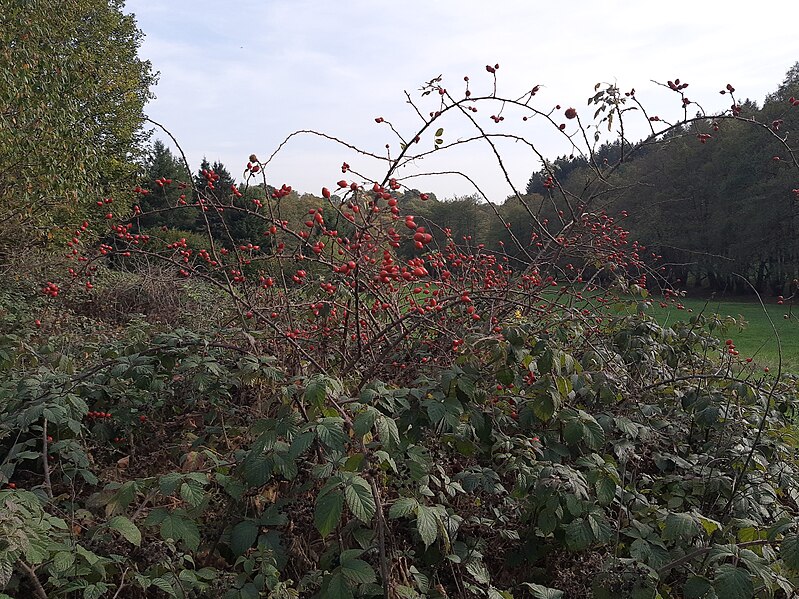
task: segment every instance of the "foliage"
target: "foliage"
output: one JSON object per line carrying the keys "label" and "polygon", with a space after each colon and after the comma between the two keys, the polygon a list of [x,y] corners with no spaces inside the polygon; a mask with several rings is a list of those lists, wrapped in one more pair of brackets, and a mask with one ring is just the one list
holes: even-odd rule
{"label": "foliage", "polygon": [[110,197],[127,190],[134,167],[133,161],[142,138],[142,109],[154,79],[149,63],[136,57],[141,38],[132,16],[123,14],[121,0],[71,0],[65,3],[48,0],[12,0],[4,2],[0,22],[0,173],[0,256],[5,257],[13,244],[44,240],[67,222],[81,221],[97,197]]}

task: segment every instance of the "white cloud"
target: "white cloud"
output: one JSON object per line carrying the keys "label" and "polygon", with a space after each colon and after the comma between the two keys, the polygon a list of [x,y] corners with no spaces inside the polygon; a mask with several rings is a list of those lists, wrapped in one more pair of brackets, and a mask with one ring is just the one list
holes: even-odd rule
{"label": "white cloud", "polygon": [[[585,102],[597,81],[617,82],[625,90],[633,87],[654,113],[678,112],[677,97],[649,82],[679,77],[691,84],[689,97],[700,99],[707,110],[723,109],[730,101],[717,93],[729,81],[743,95],[760,101],[780,83],[786,70],[799,58],[789,26],[799,15],[799,4],[777,2],[769,12],[758,6],[744,15],[722,1],[656,3],[624,0],[558,2],[461,0],[407,0],[403,2],[294,0],[210,2],[206,0],[129,0],[127,6],[147,36],[140,53],[162,72],[156,99],[148,108],[150,115],[175,133],[195,166],[203,156],[221,160],[235,174],[253,151],[265,157],[293,130],[311,128],[330,133],[379,154],[387,143],[398,145],[386,126],[373,123],[381,115],[410,136],[421,120],[405,102],[404,89],[418,99],[418,87],[440,72],[448,89],[460,95],[465,74],[471,77],[474,91],[487,89],[491,80],[483,66],[499,62],[500,89],[517,96],[536,84],[543,85],[535,105],[545,111],[557,103],[574,106],[589,117]],[[312,193],[338,179],[341,161],[365,161],[335,145],[301,137],[270,165],[270,176]],[[509,193],[485,143],[424,159],[419,166],[425,169],[465,169],[497,200]],[[553,157],[569,149],[516,115],[497,127],[491,123],[487,106],[476,115],[490,132],[534,133],[543,154]],[[503,144],[505,162],[515,184],[522,188],[538,163],[533,153],[518,144]],[[418,181],[442,197],[473,192],[468,184],[449,177],[437,181],[427,178]],[[446,120],[448,140],[473,133]]]}

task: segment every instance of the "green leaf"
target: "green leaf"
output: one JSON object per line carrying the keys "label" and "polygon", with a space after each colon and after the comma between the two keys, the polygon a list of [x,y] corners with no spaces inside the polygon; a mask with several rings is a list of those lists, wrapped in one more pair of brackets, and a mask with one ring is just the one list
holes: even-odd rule
{"label": "green leaf", "polygon": [[340,570],[344,577],[350,582],[356,584],[361,584],[376,582],[376,574],[372,567],[366,561],[359,559],[353,559],[341,562]]}
{"label": "green leaf", "polygon": [[356,472],[360,471],[363,464],[365,460],[365,454],[361,453],[355,453],[357,454],[350,455],[344,463],[343,470],[347,472]]}
{"label": "green leaf", "polygon": [[242,466],[244,479],[250,486],[257,487],[264,485],[272,476],[272,462],[262,455],[254,455],[250,454],[245,460]]}
{"label": "green leaf", "polygon": [[701,515],[696,515],[702,527],[708,536],[712,535],[716,530],[720,530],[722,528],[721,524],[717,521],[706,517]]}
{"label": "green leaf", "polygon": [[[75,561],[75,554],[68,551],[58,551],[53,557],[52,568],[57,572],[65,572],[71,568]],[[0,573],[0,585],[5,585],[10,578],[10,574],[4,583],[3,578],[4,578]],[[4,562],[0,562],[0,568],[6,563]],[[12,564],[7,564],[10,569]]]}
{"label": "green leaf", "polygon": [[677,513],[671,512],[666,516],[665,526],[663,532],[663,539],[666,541],[676,541],[682,539],[690,539],[698,535],[700,532],[699,526],[693,516],[687,513]]}
{"label": "green leaf", "polygon": [[415,512],[419,504],[415,498],[401,497],[392,504],[389,510],[389,517],[392,519],[403,517]]}
{"label": "green leaf", "polygon": [[615,496],[616,487],[617,487],[616,483],[610,476],[600,476],[595,485],[597,494],[597,499],[601,505],[606,506],[611,504]]}
{"label": "green leaf", "polygon": [[335,489],[322,496],[317,498],[315,509],[314,520],[315,525],[320,534],[324,537],[334,530],[338,524],[341,518],[344,502],[344,495],[339,489]]}
{"label": "green leaf", "polygon": [[581,411],[580,416],[583,426],[583,430],[584,440],[587,446],[592,449],[599,449],[605,442],[605,438],[604,431],[599,423],[590,415]]}
{"label": "green leaf", "polygon": [[560,403],[560,397],[556,389],[551,392],[544,393],[534,398],[531,404],[534,415],[540,420],[545,422],[551,419]]}
{"label": "green leaf", "polygon": [[534,599],[562,599],[564,592],[559,590],[532,583],[525,582],[521,583],[528,588]]}
{"label": "green leaf", "polygon": [[110,519],[107,523],[108,527],[118,532],[128,541],[136,546],[140,546],[142,538],[141,532],[135,524],[125,516],[119,515]]}
{"label": "green leaf", "polygon": [[251,520],[245,520],[236,524],[231,531],[231,540],[230,547],[234,555],[239,556],[244,554],[255,542],[258,536],[259,528],[255,521]]}
{"label": "green leaf", "polygon": [[176,472],[171,472],[158,479],[158,485],[161,490],[161,495],[172,495],[178,487],[178,484],[183,477],[182,473]]}
{"label": "green leaf", "polygon": [[442,128],[438,128],[440,129],[437,129],[434,135],[434,137],[440,137],[443,135],[444,131],[444,129]]}
{"label": "green leaf", "polygon": [[185,518],[178,514],[172,513],[165,517],[160,526],[161,537],[165,539],[183,540],[190,549],[195,550],[199,547],[200,539],[199,531],[196,523],[189,519]]}
{"label": "green leaf", "polygon": [[341,571],[336,571],[331,577],[327,586],[326,594],[325,592],[324,595],[327,599],[352,599],[353,596],[349,586]]}
{"label": "green leaf", "polygon": [[468,378],[462,376],[457,379],[457,388],[465,397],[471,401],[474,401],[476,387],[475,386],[475,381],[469,378]]}
{"label": "green leaf", "polygon": [[339,417],[325,417],[318,420],[318,424],[316,428],[316,432],[321,442],[327,447],[335,451],[343,451],[345,443],[347,442],[347,437],[343,429],[343,419]]}
{"label": "green leaf", "polygon": [[718,597],[725,599],[753,599],[754,595],[754,584],[748,571],[742,568],[738,568],[730,564],[723,564],[719,566],[713,581],[713,587]]}
{"label": "green leaf", "polygon": [[472,560],[467,562],[465,567],[467,571],[475,580],[480,585],[490,585],[490,574],[487,568],[483,562],[478,560]]}
{"label": "green leaf", "polygon": [[702,576],[695,575],[688,578],[683,588],[684,599],[714,599],[716,595],[710,580]]}
{"label": "green leaf", "polygon": [[376,422],[377,418],[380,413],[374,408],[368,407],[367,409],[357,415],[353,423],[354,434],[358,437],[362,437],[368,433]]}
{"label": "green leaf", "polygon": [[327,380],[325,376],[320,374],[314,374],[308,381],[305,392],[304,397],[306,404],[316,407],[321,410],[324,406],[325,400],[327,396]]}
{"label": "green leaf", "polygon": [[554,510],[546,508],[539,513],[537,521],[537,526],[545,535],[554,532],[560,520]]}
{"label": "green leaf", "polygon": [[288,453],[291,458],[295,459],[310,447],[315,437],[314,431],[307,431],[294,437],[291,443],[290,448]]}
{"label": "green leaf", "polygon": [[398,428],[396,422],[391,418],[382,415],[376,420],[376,425],[381,442],[384,448],[387,449],[399,446],[400,442]]}
{"label": "green leaf", "polygon": [[594,542],[595,538],[591,526],[587,520],[576,520],[565,526],[566,536],[566,540],[568,548],[573,551],[580,551],[586,549]]}
{"label": "green leaf", "polygon": [[570,445],[577,445],[583,438],[585,432],[585,428],[580,420],[575,418],[568,421],[565,425],[563,431],[563,439]]}
{"label": "green leaf", "polygon": [[365,523],[369,523],[372,519],[376,511],[376,507],[371,488],[368,482],[359,476],[354,476],[349,482],[345,488],[345,495],[348,507],[354,516]]}
{"label": "green leaf", "polygon": [[780,544],[780,556],[787,567],[792,570],[799,570],[799,535],[795,534],[790,535],[786,535]]}
{"label": "green leaf", "polygon": [[504,385],[509,385],[514,382],[515,378],[514,372],[509,366],[505,366],[497,372],[496,377],[498,382]]}
{"label": "green leaf", "polygon": [[437,517],[433,509],[419,503],[416,510],[417,520],[417,529],[423,542],[426,547],[430,546],[436,539],[438,531],[437,528]]}
{"label": "green leaf", "polygon": [[165,592],[172,597],[177,597],[176,593],[169,581],[164,578],[156,578],[151,580],[150,579],[150,584]]}
{"label": "green leaf", "polygon": [[186,481],[180,485],[180,494],[183,500],[193,507],[197,507],[202,504],[205,499],[205,495],[202,486],[195,481]]}

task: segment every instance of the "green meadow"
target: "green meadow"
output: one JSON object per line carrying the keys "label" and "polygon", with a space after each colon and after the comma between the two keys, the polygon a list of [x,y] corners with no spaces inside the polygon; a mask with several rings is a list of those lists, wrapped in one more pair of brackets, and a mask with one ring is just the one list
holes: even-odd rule
{"label": "green meadow", "polygon": [[799,314],[795,306],[778,305],[773,298],[766,298],[763,306],[757,300],[723,299],[704,299],[687,297],[680,300],[684,310],[678,309],[675,304],[670,304],[665,308],[661,308],[657,302],[653,302],[652,313],[663,324],[668,324],[678,320],[685,320],[699,313],[733,317],[746,323],[739,327],[734,327],[726,332],[726,337],[732,339],[741,357],[752,357],[755,364],[769,367],[773,372],[778,363],[781,348],[783,372],[799,373]]}

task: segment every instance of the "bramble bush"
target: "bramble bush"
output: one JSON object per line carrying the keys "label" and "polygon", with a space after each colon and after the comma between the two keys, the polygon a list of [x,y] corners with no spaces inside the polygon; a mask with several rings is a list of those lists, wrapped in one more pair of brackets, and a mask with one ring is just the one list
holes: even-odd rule
{"label": "bramble bush", "polygon": [[[288,186],[267,183],[270,160],[249,156],[245,185],[219,189],[217,173],[205,168],[202,182],[158,178],[155,187],[136,185],[150,209],[118,210],[112,197],[97,201],[108,230],[83,222],[68,243],[66,278],[44,282],[35,305],[11,289],[1,296],[0,381],[0,506],[0,584],[16,596],[428,598],[461,597],[733,598],[793,596],[799,570],[799,513],[795,378],[744,359],[727,335],[742,323],[698,313],[665,328],[648,315],[656,292],[677,303],[681,292],[661,287],[661,268],[622,226],[624,217],[601,209],[618,166],[594,160],[607,135],[618,134],[626,148],[618,162],[678,134],[709,144],[728,121],[752,123],[736,107],[690,118],[684,84],[669,82],[683,113],[673,124],[647,114],[634,93],[599,84],[590,101],[597,113],[589,120],[573,108],[538,109],[538,85],[516,99],[498,95],[496,65],[488,66],[489,92],[449,92],[440,76],[422,87],[422,100],[407,98],[423,123],[416,133],[398,138],[396,155],[357,154],[386,162],[386,172],[375,180],[345,162],[335,182],[299,214]],[[530,228],[514,227],[490,201],[504,236],[491,248],[406,211],[408,166],[464,143],[485,143],[492,149]],[[498,140],[516,140],[541,157],[535,143],[502,128],[510,119],[548,123],[590,165],[596,186],[582,197],[562,188],[554,169],[545,173],[546,196],[525,196],[512,187],[497,147]],[[181,213],[172,222],[201,222],[205,237],[160,230],[158,214]],[[651,126],[650,136],[634,145],[622,137],[633,107]],[[151,286],[145,302],[116,297],[146,285],[153,271],[172,283]],[[447,138],[456,117],[475,131],[469,136]],[[145,313],[121,320],[119,307]],[[243,241],[233,227],[260,235]]]}

